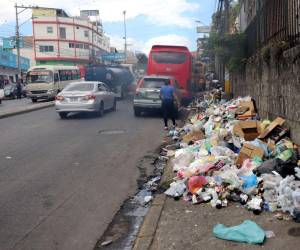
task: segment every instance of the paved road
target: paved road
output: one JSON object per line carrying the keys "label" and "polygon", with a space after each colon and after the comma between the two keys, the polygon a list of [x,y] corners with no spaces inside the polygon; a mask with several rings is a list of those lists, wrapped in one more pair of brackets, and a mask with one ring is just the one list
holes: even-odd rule
{"label": "paved road", "polygon": [[[36,105],[36,103],[32,103],[31,99],[25,98],[21,98],[23,99],[8,99],[2,100],[2,104],[0,104],[0,113],[15,110],[22,107],[27,106],[32,106]],[[37,103],[46,102],[42,100]]]}
{"label": "paved road", "polygon": [[[0,154],[0,249],[22,249],[31,250],[66,249],[79,250],[92,249],[99,237],[103,232],[124,200],[135,191],[138,172],[135,164],[144,154],[154,149],[160,144],[162,137],[162,123],[159,117],[134,118],[130,101],[124,101],[119,103],[118,112],[110,112],[101,118],[90,116],[77,115],[65,120],[60,120],[52,108],[37,111],[0,120],[1,135]],[[106,129],[123,129],[127,131],[123,134],[105,135],[97,132]]]}

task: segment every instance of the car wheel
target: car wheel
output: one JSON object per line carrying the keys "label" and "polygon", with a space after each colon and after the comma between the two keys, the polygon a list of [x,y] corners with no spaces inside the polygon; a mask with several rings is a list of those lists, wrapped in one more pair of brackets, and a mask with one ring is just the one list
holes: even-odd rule
{"label": "car wheel", "polygon": [[116,111],[117,107],[117,100],[115,98],[114,101],[112,109],[114,111]]}
{"label": "car wheel", "polygon": [[68,114],[67,112],[60,112],[58,113],[61,119],[66,119]]}
{"label": "car wheel", "polygon": [[33,103],[36,103],[37,101],[37,99],[35,98],[33,98],[31,99]]}
{"label": "car wheel", "polygon": [[1,105],[2,101],[0,98],[0,103]]}
{"label": "car wheel", "polygon": [[136,117],[140,117],[141,116],[141,112],[140,108],[134,107],[134,114]]}
{"label": "car wheel", "polygon": [[98,113],[99,117],[102,117],[104,114],[104,103],[102,102],[101,101]]}

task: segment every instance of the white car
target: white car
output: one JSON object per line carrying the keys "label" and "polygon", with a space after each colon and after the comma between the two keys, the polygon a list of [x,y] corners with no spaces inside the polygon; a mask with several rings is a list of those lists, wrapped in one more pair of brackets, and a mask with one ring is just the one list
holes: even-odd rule
{"label": "white car", "polygon": [[56,111],[62,119],[67,117],[68,113],[73,112],[92,112],[102,116],[105,110],[116,110],[116,99],[115,95],[104,83],[100,82],[94,82],[87,81],[81,82],[71,83],[58,94],[55,99],[55,103]]}
{"label": "white car", "polygon": [[4,90],[2,89],[0,89],[0,105],[2,102],[3,97],[4,99]]}

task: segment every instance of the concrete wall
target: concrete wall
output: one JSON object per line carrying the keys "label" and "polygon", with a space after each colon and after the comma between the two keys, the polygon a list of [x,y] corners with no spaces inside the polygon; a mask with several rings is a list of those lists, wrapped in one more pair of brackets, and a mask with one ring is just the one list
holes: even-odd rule
{"label": "concrete wall", "polygon": [[231,74],[232,89],[234,96],[239,96],[251,95],[255,100],[261,118],[273,119],[280,116],[286,119],[286,125],[291,128],[291,136],[296,143],[300,145],[300,62],[300,46],[287,50],[280,54],[281,55],[278,59],[278,49],[275,48],[271,49],[270,60],[264,61],[260,53],[250,58],[247,63],[245,68],[245,72],[241,74]]}

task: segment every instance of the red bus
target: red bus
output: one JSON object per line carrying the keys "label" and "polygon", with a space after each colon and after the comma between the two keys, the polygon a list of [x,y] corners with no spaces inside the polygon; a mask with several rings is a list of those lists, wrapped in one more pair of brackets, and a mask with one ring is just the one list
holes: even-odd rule
{"label": "red bus", "polygon": [[187,47],[181,46],[158,45],[154,45],[151,50],[149,56],[147,68],[147,75],[160,75],[173,76],[177,81],[182,93],[183,98],[189,98],[190,96],[191,73],[192,61],[192,57]]}

